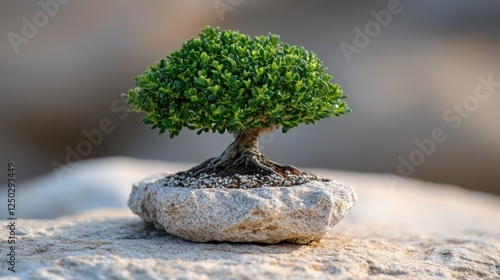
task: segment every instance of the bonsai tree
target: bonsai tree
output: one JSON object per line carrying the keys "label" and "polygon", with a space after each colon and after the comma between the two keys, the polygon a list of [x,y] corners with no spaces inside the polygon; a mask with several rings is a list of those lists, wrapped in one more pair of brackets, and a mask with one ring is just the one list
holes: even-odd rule
{"label": "bonsai tree", "polygon": [[168,132],[171,138],[176,137],[183,128],[194,130],[199,134],[205,132],[233,133],[236,140],[218,157],[212,158],[185,172],[191,176],[210,174],[221,177],[237,174],[273,174],[280,177],[289,174],[302,174],[292,166],[277,163],[260,154],[258,141],[261,134],[272,132],[280,128],[286,132],[302,123],[314,124],[321,119],[335,116],[339,117],[351,111],[344,101],[346,97],[338,84],[330,83],[331,77],[315,54],[300,47],[283,43],[277,35],[260,36],[253,38],[235,31],[223,30],[207,26],[199,34],[199,38],[191,38],[179,49],[152,65],[141,75],[135,78],[135,88],[123,95],[131,106],[131,110],[148,113],[142,121],[159,130],[160,134]]}

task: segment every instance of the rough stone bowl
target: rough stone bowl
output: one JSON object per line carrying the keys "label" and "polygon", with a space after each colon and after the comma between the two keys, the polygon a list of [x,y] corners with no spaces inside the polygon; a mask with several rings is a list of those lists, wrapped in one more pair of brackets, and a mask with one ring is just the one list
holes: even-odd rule
{"label": "rough stone bowl", "polygon": [[289,187],[267,187],[248,189],[205,188],[199,189],[180,187],[165,187],[163,179],[168,175],[164,173],[150,176],[134,184],[128,203],[131,210],[145,222],[154,224],[157,229],[164,230],[168,233],[195,242],[223,241],[234,242],[253,242],[273,244],[285,241],[297,244],[306,244],[312,241],[318,241],[336,224],[341,220],[357,200],[357,196],[352,187],[333,181],[324,182],[316,181],[311,181],[305,184]]}

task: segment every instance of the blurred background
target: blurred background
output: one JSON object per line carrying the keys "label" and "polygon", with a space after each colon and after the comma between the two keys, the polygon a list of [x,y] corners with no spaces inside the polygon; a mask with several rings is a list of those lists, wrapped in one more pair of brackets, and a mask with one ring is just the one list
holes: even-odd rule
{"label": "blurred background", "polygon": [[[76,160],[73,151],[82,159],[118,156],[196,163],[220,154],[232,141],[232,135],[204,134],[199,136],[186,129],[174,140],[139,122],[143,115],[126,112],[120,94],[133,87],[134,77],[142,73],[148,66],[176,49],[207,24],[240,31],[252,36],[271,33],[280,34],[283,41],[303,46],[316,53],[349,97],[346,102],[354,111],[345,117],[322,120],[318,125],[302,125],[286,134],[279,132],[261,138],[262,151],[273,160],[302,167],[317,167],[350,171],[373,172],[407,176],[435,182],[452,184],[471,189],[500,194],[500,1],[396,1],[392,0],[360,1],[308,1],[288,0],[258,1],[221,0],[185,1],[74,1],[52,0],[30,1],[12,0],[0,2],[0,81],[1,85],[0,118],[0,144],[3,167],[10,161],[16,161],[19,183],[54,172],[54,166]],[[436,129],[444,133],[441,143],[427,141]],[[481,88],[482,100],[474,95],[481,82],[479,78],[494,81]],[[96,143],[84,146],[90,133]],[[96,131],[102,126],[106,128],[101,138]],[[421,149],[415,141],[428,144]]]}

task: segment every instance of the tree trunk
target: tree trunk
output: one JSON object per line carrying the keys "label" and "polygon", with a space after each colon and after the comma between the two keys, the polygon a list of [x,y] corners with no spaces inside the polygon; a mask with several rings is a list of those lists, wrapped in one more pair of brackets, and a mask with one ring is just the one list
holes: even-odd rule
{"label": "tree trunk", "polygon": [[220,169],[225,167],[229,164],[237,159],[246,154],[253,155],[261,155],[259,149],[259,138],[262,133],[263,129],[261,128],[253,128],[251,129],[245,129],[237,131],[234,135],[235,139],[233,143],[224,151],[220,158],[220,161],[216,164],[215,169]]}
{"label": "tree trunk", "polygon": [[260,153],[259,148],[259,139],[261,134],[275,131],[279,127],[273,125],[268,128],[260,127],[256,128],[244,129],[237,131],[234,135],[235,139],[222,154],[220,157],[212,158],[185,172],[190,175],[198,175],[202,173],[224,175],[231,175],[245,173],[260,173],[275,174],[281,176],[284,171],[287,170],[295,174],[300,172],[292,166],[280,164],[270,160]]}

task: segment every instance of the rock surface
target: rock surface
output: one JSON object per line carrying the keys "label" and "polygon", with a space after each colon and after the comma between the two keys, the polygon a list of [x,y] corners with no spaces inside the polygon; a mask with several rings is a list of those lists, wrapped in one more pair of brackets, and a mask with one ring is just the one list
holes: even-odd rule
{"label": "rock surface", "polygon": [[[18,243],[16,273],[7,272],[7,262],[0,262],[0,275],[8,279],[365,279],[369,278],[382,279],[404,278],[417,279],[498,279],[500,275],[500,242],[498,233],[479,231],[449,232],[443,231],[430,234],[393,226],[383,228],[356,224],[346,219],[331,231],[319,242],[314,242],[308,245],[296,245],[285,243],[270,245],[247,243],[193,243],[147,226],[136,216],[125,210],[100,211],[53,220],[19,220]],[[2,236],[6,236],[5,229],[1,229]]]}
{"label": "rock surface", "polygon": [[[319,176],[335,179],[355,186],[359,199],[341,223],[328,232],[321,241],[303,245],[288,244],[264,245],[249,243],[192,243],[147,226],[125,206],[132,183],[154,172],[176,172],[187,168],[193,164],[184,165],[117,157],[82,162],[65,180],[60,181],[54,176],[20,184],[16,192],[18,201],[17,212],[26,217],[46,217],[97,207],[122,207],[122,210],[105,210],[48,220],[17,219],[16,274],[7,271],[7,226],[0,227],[3,258],[0,258],[0,279],[288,279],[500,279],[500,198],[494,195],[464,190],[458,187],[382,175],[324,170],[309,170]],[[0,192],[0,209],[7,209],[5,192]]]}
{"label": "rock surface", "polygon": [[298,244],[306,244],[312,241],[318,241],[336,224],[341,220],[358,199],[352,187],[331,181],[327,182],[311,181],[305,184],[291,187],[266,187],[250,189],[205,188],[197,189],[178,187],[164,187],[166,174],[156,174],[148,177],[134,184],[128,204],[131,210],[137,214],[146,222],[154,224],[156,228],[191,241],[201,242],[218,241],[241,242],[256,242],[273,244],[285,241]]}

